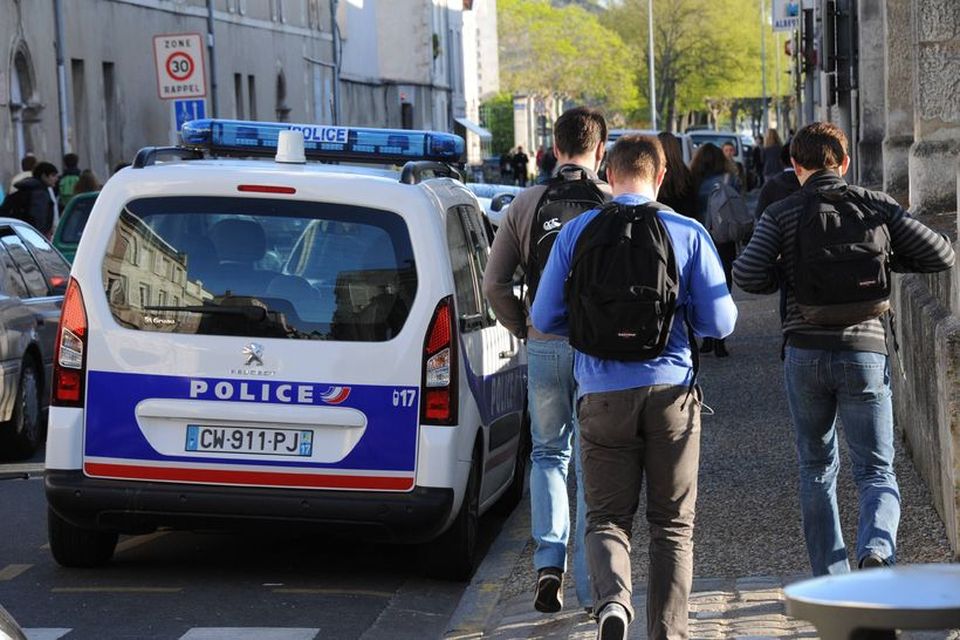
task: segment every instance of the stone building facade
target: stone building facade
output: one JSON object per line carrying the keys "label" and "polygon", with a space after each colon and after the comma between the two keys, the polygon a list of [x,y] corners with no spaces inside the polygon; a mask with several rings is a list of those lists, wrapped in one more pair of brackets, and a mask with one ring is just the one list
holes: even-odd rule
{"label": "stone building facade", "polygon": [[[26,150],[59,166],[66,149],[80,154],[82,168],[92,168],[103,181],[117,163],[130,161],[139,147],[175,141],[175,127],[171,104],[159,98],[152,46],[154,35],[196,33],[207,39],[209,7],[213,10],[214,57],[204,52],[207,86],[206,115],[228,118],[333,123],[335,112],[334,29],[331,11],[335,11],[340,45],[339,124],[361,126],[424,128],[453,131],[457,118],[468,116],[465,95],[465,57],[476,60],[476,51],[464,53],[464,6],[490,5],[483,10],[495,13],[495,0],[409,0],[382,2],[343,0],[72,0],[40,2],[32,0],[0,0],[0,175],[0,184],[7,186]],[[63,116],[58,81],[55,6],[63,7]],[[217,110],[212,109],[215,82]],[[486,48],[491,33],[484,33]]]}

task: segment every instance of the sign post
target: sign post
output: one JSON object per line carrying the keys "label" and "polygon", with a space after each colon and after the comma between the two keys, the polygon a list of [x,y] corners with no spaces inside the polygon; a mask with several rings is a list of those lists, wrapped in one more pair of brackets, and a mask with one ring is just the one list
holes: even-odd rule
{"label": "sign post", "polygon": [[773,0],[772,26],[774,31],[795,31],[799,29],[801,16],[801,0]]}
{"label": "sign post", "polygon": [[184,122],[205,117],[206,75],[204,65],[203,39],[201,33],[167,34],[154,36],[153,46],[158,85],[158,98],[171,101],[171,141],[174,145],[177,141],[177,135]]}

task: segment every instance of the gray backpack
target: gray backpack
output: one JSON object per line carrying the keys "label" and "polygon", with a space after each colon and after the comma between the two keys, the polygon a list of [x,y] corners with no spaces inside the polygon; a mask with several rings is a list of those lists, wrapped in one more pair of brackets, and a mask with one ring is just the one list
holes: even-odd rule
{"label": "gray backpack", "polygon": [[709,196],[705,224],[711,236],[715,243],[743,242],[749,239],[752,233],[755,220],[748,208],[745,201],[738,191],[728,183],[726,176],[724,181],[715,185]]}

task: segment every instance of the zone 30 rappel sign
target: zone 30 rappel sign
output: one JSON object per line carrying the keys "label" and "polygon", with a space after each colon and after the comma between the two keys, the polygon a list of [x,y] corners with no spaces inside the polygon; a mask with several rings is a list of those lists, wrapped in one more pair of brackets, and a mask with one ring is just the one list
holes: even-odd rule
{"label": "zone 30 rappel sign", "polygon": [[206,96],[206,83],[203,56],[203,43],[201,34],[172,34],[155,36],[153,42],[158,82],[158,91],[160,99],[169,100],[191,98],[200,98]]}

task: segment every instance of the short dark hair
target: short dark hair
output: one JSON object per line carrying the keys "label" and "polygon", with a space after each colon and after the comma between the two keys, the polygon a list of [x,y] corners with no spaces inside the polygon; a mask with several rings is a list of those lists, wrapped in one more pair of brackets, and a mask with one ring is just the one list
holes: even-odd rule
{"label": "short dark hair", "polygon": [[79,162],[79,156],[75,153],[68,153],[63,156],[64,167],[72,169],[77,167]]}
{"label": "short dark hair", "polygon": [[32,173],[35,178],[58,173],[56,166],[49,162],[39,162],[33,169]]}
{"label": "short dark hair", "polygon": [[21,171],[30,171],[32,172],[38,162],[36,156],[31,153],[27,153],[21,160],[20,164],[21,168]]}
{"label": "short dark hair", "polygon": [[630,177],[653,181],[659,173],[666,165],[666,159],[662,145],[656,136],[644,135],[624,135],[617,140],[607,155],[607,171],[621,178]]}
{"label": "short dark hair", "polygon": [[799,165],[808,170],[835,169],[840,167],[848,153],[848,144],[847,137],[841,129],[832,123],[824,122],[814,122],[800,129],[793,138],[790,147],[790,155]]}
{"label": "short dark hair", "polygon": [[783,145],[780,156],[781,162],[785,167],[789,167],[791,163],[790,162],[790,145]]}
{"label": "short dark hair", "polygon": [[601,144],[605,144],[607,137],[607,126],[603,114],[598,110],[586,107],[575,107],[564,112],[556,121],[554,125],[554,142],[557,152],[569,156],[577,156],[592,152]]}

